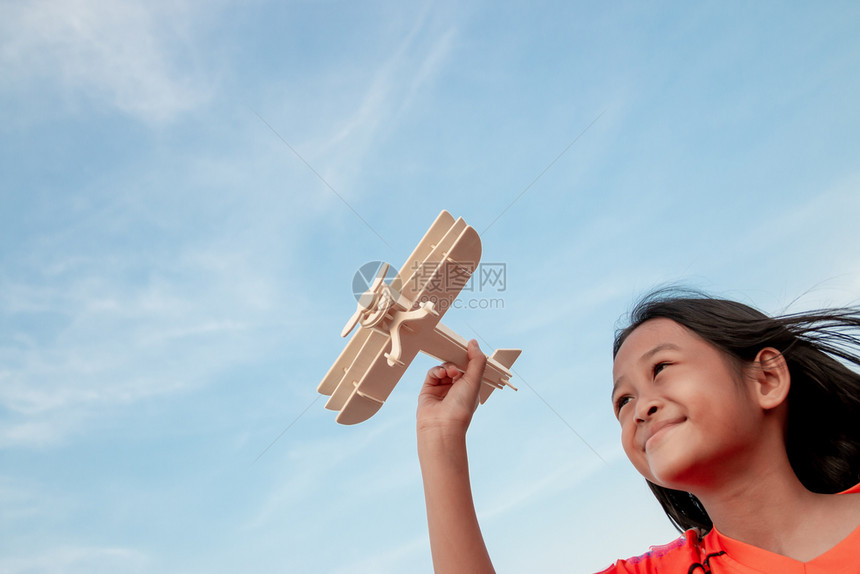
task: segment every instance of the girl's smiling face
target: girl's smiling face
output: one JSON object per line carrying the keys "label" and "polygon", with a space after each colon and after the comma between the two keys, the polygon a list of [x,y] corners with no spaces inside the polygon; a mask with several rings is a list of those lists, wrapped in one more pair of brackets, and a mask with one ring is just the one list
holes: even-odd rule
{"label": "girl's smiling face", "polygon": [[727,356],[680,324],[664,317],[647,321],[635,329],[622,344],[614,361],[612,398],[614,410],[622,428],[622,445],[628,457],[639,472],[650,481],[668,488],[694,492],[700,487],[717,484],[726,473],[741,472],[755,451],[756,437],[763,411],[755,400],[752,386]]}

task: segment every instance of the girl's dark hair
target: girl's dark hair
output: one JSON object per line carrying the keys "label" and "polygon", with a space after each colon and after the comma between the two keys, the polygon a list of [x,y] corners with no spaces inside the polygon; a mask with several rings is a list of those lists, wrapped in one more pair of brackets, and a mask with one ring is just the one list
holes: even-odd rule
{"label": "girl's dark hair", "polygon": [[[820,493],[837,493],[860,483],[860,375],[848,366],[860,367],[860,308],[830,309],[772,317],[741,303],[710,297],[700,292],[668,288],[655,291],[643,298],[631,311],[629,325],[616,332],[613,357],[633,330],[650,319],[668,318],[682,325],[727,355],[740,365],[750,363],[762,348],[773,347],[780,351],[787,363],[791,378],[788,405],[786,448],[792,468],[807,490]],[[649,486],[672,522],[680,530],[695,529],[703,533],[712,529],[712,521],[698,499],[690,493],[661,487],[648,481]]]}

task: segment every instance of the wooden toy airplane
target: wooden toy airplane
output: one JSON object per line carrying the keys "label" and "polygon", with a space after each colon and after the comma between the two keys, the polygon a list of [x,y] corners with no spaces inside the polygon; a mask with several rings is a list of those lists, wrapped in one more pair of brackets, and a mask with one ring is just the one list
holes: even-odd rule
{"label": "wooden toy airplane", "polygon": [[[341,334],[345,338],[357,324],[361,326],[347,344],[318,387],[318,393],[331,396],[324,408],[339,411],[336,422],[349,425],[365,421],[378,411],[419,351],[423,352],[442,362],[451,362],[464,372],[467,363],[466,340],[440,322],[441,317],[454,301],[480,261],[481,241],[476,231],[461,218],[456,220],[446,211],[442,211],[389,285],[384,281],[389,265],[383,264],[368,291],[360,296],[356,312],[348,321]],[[511,375],[509,369],[521,353],[520,349],[498,349],[488,359],[480,393],[480,402],[484,403],[494,389],[508,386],[516,390],[509,382]]]}

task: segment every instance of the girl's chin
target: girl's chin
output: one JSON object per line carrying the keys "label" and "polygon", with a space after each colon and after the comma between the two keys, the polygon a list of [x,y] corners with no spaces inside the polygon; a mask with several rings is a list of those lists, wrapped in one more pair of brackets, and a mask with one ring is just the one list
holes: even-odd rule
{"label": "girl's chin", "polygon": [[648,474],[644,474],[647,479],[653,483],[668,489],[688,491],[692,485],[685,479],[690,477],[690,470],[689,465],[677,460],[662,460],[655,456],[655,460],[649,460]]}
{"label": "girl's chin", "polygon": [[633,463],[639,473],[647,480],[659,486],[674,490],[689,491],[693,486],[688,479],[694,474],[690,461],[681,456],[674,456],[667,450],[661,450],[645,455],[644,459],[640,459],[638,464]]}

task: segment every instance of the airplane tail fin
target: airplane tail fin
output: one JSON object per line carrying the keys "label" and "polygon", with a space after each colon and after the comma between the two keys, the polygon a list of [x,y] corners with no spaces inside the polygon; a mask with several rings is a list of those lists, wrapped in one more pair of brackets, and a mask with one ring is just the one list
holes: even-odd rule
{"label": "airplane tail fin", "polygon": [[522,352],[521,349],[498,349],[491,355],[490,359],[495,361],[509,370],[510,368]]}
{"label": "airplane tail fin", "polygon": [[[521,349],[497,349],[488,359],[495,362],[507,369],[511,367],[521,353]],[[495,387],[489,384],[483,384],[480,389],[479,396],[480,403],[483,404],[495,389]],[[505,378],[503,382],[509,384]]]}
{"label": "airplane tail fin", "polygon": [[480,404],[484,404],[494,389],[496,388],[488,384],[483,384],[479,392],[479,398]]}

